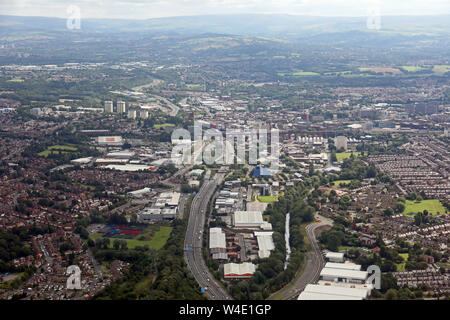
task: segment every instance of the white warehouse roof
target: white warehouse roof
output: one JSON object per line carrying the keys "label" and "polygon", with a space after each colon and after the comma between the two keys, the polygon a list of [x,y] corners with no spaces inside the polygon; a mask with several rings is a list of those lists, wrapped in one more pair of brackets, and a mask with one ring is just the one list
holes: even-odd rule
{"label": "white warehouse roof", "polygon": [[361,300],[360,298],[356,297],[327,294],[316,293],[312,292],[303,292],[299,295],[298,300]]}
{"label": "white warehouse roof", "polygon": [[210,238],[209,245],[210,249],[215,248],[225,248],[226,250],[226,243],[225,234],[222,230],[221,228],[210,228]]}
{"label": "white warehouse roof", "polygon": [[259,251],[258,252],[259,258],[266,258],[270,256],[270,253],[275,247],[272,236],[273,232],[254,232],[255,237],[256,236],[258,244]]}
{"label": "white warehouse roof", "polygon": [[334,259],[343,259],[344,257],[344,253],[336,252],[327,252],[326,254],[326,258],[331,259],[329,258]]}
{"label": "white warehouse roof", "polygon": [[256,267],[253,263],[247,262],[245,262],[240,264],[234,263],[230,263],[224,264],[224,276],[226,277],[239,276],[252,276],[256,269]]}
{"label": "white warehouse roof", "polygon": [[244,226],[251,225],[256,225],[258,226],[264,223],[263,219],[261,211],[236,211],[234,214],[234,222],[235,226],[244,225]]}
{"label": "white warehouse roof", "polygon": [[325,285],[309,284],[305,287],[304,292],[309,292],[323,294],[328,294],[341,296],[345,296],[356,297],[362,299],[366,299],[370,293],[368,289],[357,288],[341,287],[342,286]]}
{"label": "white warehouse roof", "polygon": [[328,262],[325,264],[325,268],[344,269],[349,270],[353,270],[360,271],[361,269],[361,265],[359,265],[351,263],[338,263]]}
{"label": "white warehouse roof", "polygon": [[342,278],[360,280],[364,281],[368,278],[368,273],[365,271],[359,271],[342,269],[328,268],[324,267],[321,272],[320,275],[321,276],[338,278]]}

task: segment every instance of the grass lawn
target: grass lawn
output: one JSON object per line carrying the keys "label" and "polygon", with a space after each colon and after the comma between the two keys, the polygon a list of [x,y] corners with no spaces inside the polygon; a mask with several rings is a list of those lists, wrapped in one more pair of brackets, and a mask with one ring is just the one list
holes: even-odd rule
{"label": "grass lawn", "polygon": [[202,90],[204,89],[204,85],[200,84],[186,84],[186,87],[191,90]]}
{"label": "grass lawn", "polygon": [[303,71],[299,70],[299,71],[290,72],[286,73],[280,72],[277,74],[280,76],[317,76],[321,74],[314,72]]}
{"label": "grass lawn", "polygon": [[450,72],[450,65],[434,65],[432,71],[437,74],[443,74],[447,72]]}
{"label": "grass lawn", "polygon": [[[127,241],[128,249],[133,249],[137,246],[141,246],[148,245],[150,249],[155,249],[157,250],[162,248],[168,239],[172,230],[172,227],[164,226],[160,226],[160,229],[156,232],[150,240],[125,239],[119,239]],[[102,234],[96,233],[90,236],[91,240],[95,240],[102,237]],[[113,248],[113,243],[115,238],[110,238],[110,248]]]}
{"label": "grass lawn", "polygon": [[276,196],[258,196],[258,201],[262,202],[267,203],[277,202],[278,201],[278,197]]}
{"label": "grass lawn", "polygon": [[401,253],[398,255],[402,257],[404,261],[402,263],[396,264],[397,270],[397,271],[401,272],[405,272],[406,271],[405,269],[406,261],[408,260],[409,254],[407,253]]}
{"label": "grass lawn", "polygon": [[348,184],[353,180],[337,180],[332,183],[336,186],[337,185],[345,184]]}
{"label": "grass lawn", "polygon": [[425,68],[418,66],[401,66],[400,68],[408,72],[416,72],[424,70],[426,70]]}
{"label": "grass lawn", "polygon": [[406,201],[405,208],[403,214],[410,216],[413,216],[412,213],[422,212],[426,209],[431,215],[444,214],[446,211],[446,209],[438,199],[432,199],[430,200],[423,200],[419,202],[408,200]]}
{"label": "grass lawn", "polygon": [[165,123],[161,124],[154,124],[153,128],[156,129],[170,127],[174,127],[175,125],[171,123]]}
{"label": "grass lawn", "polygon": [[13,79],[7,80],[7,82],[11,82],[20,83],[25,81],[23,79],[15,78]]}
{"label": "grass lawn", "polygon": [[336,157],[338,162],[340,162],[346,159],[349,159],[352,153],[356,157],[360,156],[360,152],[343,152],[341,153],[336,153]]}
{"label": "grass lawn", "polygon": [[46,157],[50,154],[55,151],[57,151],[60,153],[67,153],[77,151],[77,147],[72,146],[68,145],[54,145],[47,148],[47,149],[39,153],[38,152],[38,156]]}
{"label": "grass lawn", "polygon": [[349,246],[339,246],[338,249],[339,252],[352,249],[355,249],[355,247]]}

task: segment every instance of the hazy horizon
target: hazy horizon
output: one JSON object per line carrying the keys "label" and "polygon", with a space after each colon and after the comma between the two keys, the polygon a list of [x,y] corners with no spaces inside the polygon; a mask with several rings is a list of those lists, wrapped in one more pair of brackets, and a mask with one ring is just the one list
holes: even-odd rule
{"label": "hazy horizon", "polygon": [[398,1],[354,0],[257,0],[154,0],[147,1],[143,0],[77,0],[73,1],[61,0],[4,0],[0,5],[0,15],[46,17],[64,18],[68,17],[67,8],[74,5],[80,8],[82,18],[97,19],[110,19],[143,20],[147,19],[192,16],[232,15],[241,14],[287,14],[295,16],[342,17],[366,17],[371,9],[376,8],[383,16],[429,16],[450,14],[450,2],[441,0],[420,1],[416,0],[411,1],[403,0]]}

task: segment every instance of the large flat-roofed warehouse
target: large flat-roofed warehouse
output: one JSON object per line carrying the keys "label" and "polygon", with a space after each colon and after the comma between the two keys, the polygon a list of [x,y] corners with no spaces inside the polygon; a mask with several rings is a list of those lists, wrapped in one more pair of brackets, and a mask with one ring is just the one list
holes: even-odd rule
{"label": "large flat-roofed warehouse", "polygon": [[209,245],[210,253],[214,255],[214,254],[219,253],[225,253],[226,255],[226,239],[225,234],[222,230],[221,228],[210,228],[209,241]]}
{"label": "large flat-roofed warehouse", "polygon": [[175,208],[178,206],[180,199],[181,194],[177,192],[165,192],[160,194],[154,206],[157,207],[161,207],[159,208],[166,207]]}
{"label": "large flat-roofed warehouse", "polygon": [[327,262],[324,267],[327,268],[341,269],[350,270],[360,271],[361,269],[361,265],[359,265],[351,263],[341,263]]}
{"label": "large flat-roofed warehouse", "polygon": [[258,254],[259,258],[268,258],[270,255],[270,253],[275,247],[272,236],[273,232],[254,232],[255,237],[256,236],[258,244]]}
{"label": "large flat-roofed warehouse", "polygon": [[299,295],[298,300],[361,300],[369,298],[370,289],[352,288],[336,286],[328,286],[312,284],[308,284],[305,288],[303,292]]}
{"label": "large flat-roofed warehouse", "polygon": [[233,216],[233,223],[236,228],[249,229],[256,229],[271,230],[272,228],[270,223],[264,221],[262,216],[262,212],[258,211],[236,211]]}
{"label": "large flat-roofed warehouse", "polygon": [[326,252],[326,257],[327,261],[333,262],[337,262],[339,263],[344,262],[344,253],[336,252],[328,252],[327,254]]}
{"label": "large flat-roofed warehouse", "polygon": [[253,263],[247,262],[245,262],[240,264],[234,263],[230,263],[224,264],[224,279],[246,279],[252,277],[256,269],[256,267]]}
{"label": "large flat-roofed warehouse", "polygon": [[369,274],[365,271],[350,270],[346,269],[328,268],[326,267],[322,269],[320,275],[320,279],[326,281],[338,282],[355,283],[365,283],[365,282]]}
{"label": "large flat-roofed warehouse", "polygon": [[95,138],[96,142],[100,145],[119,146],[123,145],[123,140],[121,136],[100,136]]}
{"label": "large flat-roofed warehouse", "polygon": [[168,209],[154,208],[144,208],[143,210],[139,211],[137,215],[138,217],[138,221],[141,223],[151,223],[161,221],[170,221],[174,219],[175,219],[177,211],[174,209],[166,208]]}

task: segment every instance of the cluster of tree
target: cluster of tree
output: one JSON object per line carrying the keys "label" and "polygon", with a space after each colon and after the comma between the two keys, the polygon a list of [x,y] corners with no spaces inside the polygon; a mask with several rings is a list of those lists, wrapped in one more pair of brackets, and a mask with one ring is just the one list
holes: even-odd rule
{"label": "cluster of tree", "polygon": [[28,244],[25,240],[29,236],[22,237],[17,234],[13,232],[7,231],[0,231],[0,272],[6,272],[15,271],[14,266],[10,262],[17,258],[28,256],[32,254],[32,250]]}
{"label": "cluster of tree", "polygon": [[322,232],[319,237],[319,242],[325,246],[328,250],[333,251],[338,251],[340,246],[358,246],[360,243],[358,237],[345,231],[345,225],[335,222],[334,226],[330,229]]}
{"label": "cluster of tree", "polygon": [[[173,230],[167,242],[163,248],[158,251],[143,248],[125,251],[103,250],[99,251],[96,256],[101,255],[102,259],[109,258],[123,260],[131,263],[130,268],[122,278],[107,287],[95,296],[95,299],[125,299],[134,300],[138,299],[159,300],[168,300],[183,299],[190,300],[207,299],[201,292],[200,288],[185,264],[183,246],[187,223],[185,220],[175,220],[173,223]],[[138,286],[139,283],[146,285]],[[152,281],[147,280],[152,277]]]}

